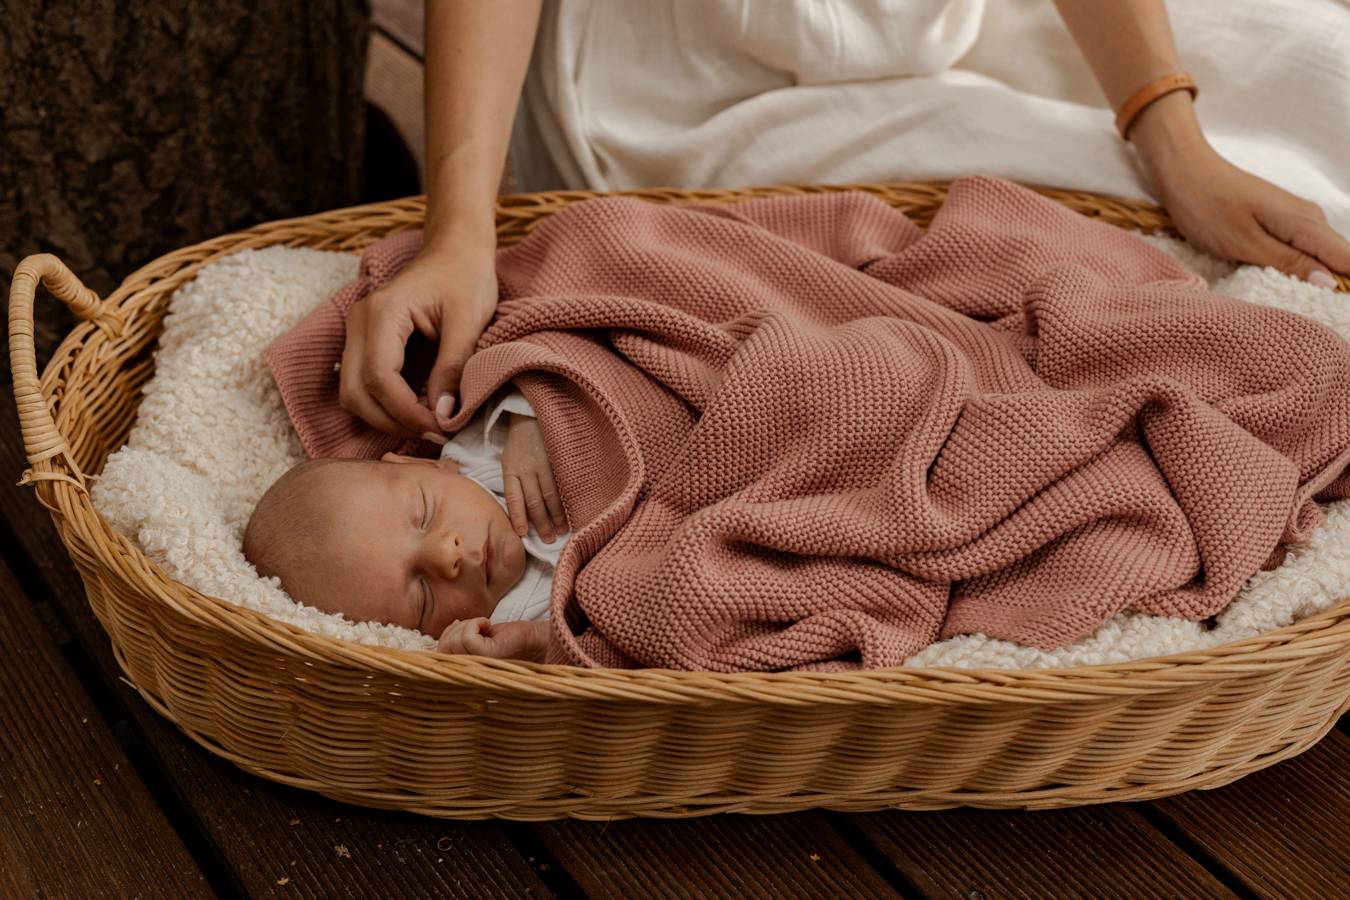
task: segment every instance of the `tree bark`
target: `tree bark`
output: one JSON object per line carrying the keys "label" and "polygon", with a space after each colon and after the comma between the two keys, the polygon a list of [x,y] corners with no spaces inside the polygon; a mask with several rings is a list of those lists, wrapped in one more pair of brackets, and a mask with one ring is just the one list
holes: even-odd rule
{"label": "tree bark", "polygon": [[[135,268],[170,250],[260,222],[354,204],[361,199],[365,110],[363,84],[370,14],[368,0],[167,0],[127,3],[116,0],[0,0],[0,183],[0,287],[7,298],[12,269],[25,254],[54,252],[92,289],[104,296]],[[62,303],[44,295],[38,305],[37,341],[40,367],[74,322]]]}

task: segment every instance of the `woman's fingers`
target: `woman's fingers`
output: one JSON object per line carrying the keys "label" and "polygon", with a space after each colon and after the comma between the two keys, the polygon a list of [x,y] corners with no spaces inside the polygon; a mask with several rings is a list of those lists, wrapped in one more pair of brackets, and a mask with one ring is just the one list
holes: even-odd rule
{"label": "woman's fingers", "polygon": [[[496,306],[498,295],[495,268],[496,233],[489,228],[484,234],[466,237],[447,249],[418,255],[385,285],[353,305],[348,315],[341,384],[343,406],[366,422],[389,433],[407,437],[444,433],[463,370]],[[417,392],[426,367],[427,403],[420,402]],[[408,345],[415,331],[432,343]]]}
{"label": "woman's fingers", "polygon": [[435,319],[438,345],[437,355],[427,380],[428,403],[444,429],[455,408],[464,367],[477,348],[478,341],[496,309],[498,296],[495,250],[495,231],[486,236],[485,244],[477,245],[471,241],[456,245],[459,253],[446,268],[432,272],[428,277],[440,302],[434,310],[425,308],[425,315]]}
{"label": "woman's fingers", "polygon": [[1155,183],[1177,228],[1190,245],[1212,256],[1260,266],[1271,266],[1291,276],[1326,287],[1336,286],[1330,272],[1350,273],[1350,243],[1327,224],[1325,214],[1317,205],[1236,166],[1209,149],[1179,156],[1155,176]]}
{"label": "woman's fingers", "polygon": [[370,425],[387,433],[406,437],[411,435],[407,429],[386,414],[366,390],[362,376],[364,355],[366,315],[368,308],[363,300],[353,305],[349,311],[346,322],[347,334],[340,367],[339,398],[342,407]]}
{"label": "woman's fingers", "polygon": [[359,376],[361,388],[386,416],[400,424],[404,436],[438,433],[442,430],[432,410],[418,403],[417,396],[402,375],[406,345],[415,327],[410,314],[399,305],[390,305],[386,297],[378,292],[362,302],[371,304],[366,314],[363,354]]}
{"label": "woman's fingers", "polygon": [[1242,254],[1242,261],[1250,264],[1270,266],[1300,280],[1324,287],[1335,287],[1335,281],[1320,261],[1304,252],[1286,240],[1273,235],[1257,225],[1247,237],[1247,251]]}
{"label": "woman's fingers", "polygon": [[[1310,204],[1298,213],[1291,212],[1287,207],[1257,209],[1256,219],[1266,233],[1280,245],[1279,251],[1266,245],[1266,253],[1283,254],[1283,264],[1269,263],[1280,270],[1305,280],[1315,271],[1328,270],[1350,275],[1350,243],[1328,225],[1319,207]],[[1334,287],[1334,280],[1321,286]]]}
{"label": "woman's fingers", "polygon": [[1257,250],[1245,261],[1259,265],[1267,265],[1298,279],[1322,287],[1335,288],[1335,280],[1319,262],[1285,243],[1266,234],[1260,234],[1253,239]]}
{"label": "woman's fingers", "polygon": [[440,429],[444,430],[457,405],[457,397],[464,365],[473,353],[481,330],[468,323],[462,322],[447,313],[442,318],[437,355],[427,380],[427,395]]}
{"label": "woman's fingers", "polygon": [[428,380],[427,389],[428,401],[442,430],[446,429],[448,420],[453,416],[458,404],[457,396],[464,363],[467,357],[443,335],[438,356]]}

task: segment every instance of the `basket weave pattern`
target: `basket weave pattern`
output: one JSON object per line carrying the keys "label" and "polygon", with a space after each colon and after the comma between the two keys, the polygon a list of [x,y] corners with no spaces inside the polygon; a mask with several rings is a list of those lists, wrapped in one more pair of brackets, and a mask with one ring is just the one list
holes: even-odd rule
{"label": "basket weave pattern", "polygon": [[[352,803],[454,818],[677,817],[728,811],[771,813],[821,806],[840,810],[1051,807],[1151,798],[1224,784],[1311,747],[1350,706],[1350,600],[1284,628],[1209,650],[1111,665],[1053,669],[898,668],[841,673],[719,673],[575,668],[368,647],[311,633],[174,582],[99,516],[90,504],[85,473],[96,473],[130,433],[170,295],[209,262],[239,250],[280,244],[355,253],[382,237],[423,224],[424,200],[409,198],[265,224],[188,247],[150,262],[101,301],[52,255],[29,256],[14,273],[9,316],[11,361],[31,484],[51,512],[122,669],[147,701],[197,742],[255,774]],[[765,185],[729,190],[645,189],[618,193],[660,203],[723,202],[784,193],[861,190],[874,194],[926,227],[945,196],[946,184]],[[546,216],[598,192],[566,191],[501,197],[496,217],[499,246],[517,242]],[[39,280],[81,317],[39,378],[34,362],[32,308]],[[1088,194],[1033,188],[1052,199],[1111,224],[1152,231],[1171,227],[1157,207]]]}

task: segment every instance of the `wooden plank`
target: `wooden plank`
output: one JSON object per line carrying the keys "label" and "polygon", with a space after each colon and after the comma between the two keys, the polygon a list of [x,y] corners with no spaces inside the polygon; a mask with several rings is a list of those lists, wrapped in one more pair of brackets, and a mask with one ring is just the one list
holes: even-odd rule
{"label": "wooden plank", "polygon": [[372,22],[377,27],[419,59],[424,59],[424,35],[423,12],[424,6],[422,0],[372,0]]}
{"label": "wooden plank", "polygon": [[0,897],[158,896],[213,897],[214,893],[170,822],[145,787],[108,726],[42,624],[33,605],[7,566],[0,562],[0,712]]}
{"label": "wooden plank", "polygon": [[1235,894],[1125,803],[1055,810],[1009,811],[966,808],[931,812],[892,812],[844,816],[873,846],[928,897],[1002,897],[1007,896],[1125,898],[1172,896],[1227,897]]}
{"label": "wooden plank", "polygon": [[684,820],[620,820],[604,822],[570,820],[535,824],[535,830],[544,844],[588,896],[598,898],[655,897],[896,897],[901,895],[854,850],[815,811],[773,816],[721,815]]}
{"label": "wooden plank", "polygon": [[[6,557],[16,569],[27,568],[29,581],[40,583],[56,615],[99,675],[109,704],[122,711],[148,759],[164,776],[167,795],[160,802],[180,806],[213,847],[223,868],[236,879],[234,889],[249,896],[289,896],[292,891],[321,896],[370,896],[469,895],[549,896],[547,859],[530,865],[497,822],[462,823],[352,806],[253,776],[197,745],[156,712],[122,678],[108,638],[90,610],[80,581],[47,513],[29,488],[0,490],[0,516],[11,539],[3,542]],[[26,467],[12,394],[0,390],[0,470],[11,473],[11,484]]]}
{"label": "wooden plank", "polygon": [[1344,897],[1350,894],[1350,789],[1346,774],[1350,772],[1350,737],[1334,728],[1318,743],[1294,758],[1251,774],[1219,789],[1188,792],[1152,802],[1153,808],[1227,868],[1252,892],[1262,897]]}
{"label": "wooden plank", "polygon": [[425,170],[425,135],[423,113],[423,68],[421,62],[378,31],[372,30],[368,50],[365,90],[368,101],[377,106],[391,119],[417,163],[419,183],[426,185]]}

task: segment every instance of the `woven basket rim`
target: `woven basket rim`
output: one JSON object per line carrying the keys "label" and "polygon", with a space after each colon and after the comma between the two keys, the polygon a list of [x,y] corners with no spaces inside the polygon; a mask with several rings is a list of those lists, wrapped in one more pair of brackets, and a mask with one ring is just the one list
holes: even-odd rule
{"label": "woven basket rim", "polygon": [[[64,479],[39,483],[54,496],[53,511],[97,529],[134,562],[135,574],[153,576],[153,583],[141,585],[198,625],[226,628],[257,643],[263,636],[274,648],[324,664],[340,662],[429,683],[577,698],[685,702],[691,699],[779,704],[893,702],[900,699],[939,704],[1062,700],[1174,690],[1180,681],[1207,682],[1220,677],[1285,664],[1286,659],[1325,651],[1328,644],[1350,646],[1350,597],[1290,624],[1212,647],[1113,663],[1040,668],[892,667],[836,672],[720,672],[661,669],[599,669],[464,656],[359,643],[311,631],[172,579],[132,541],[110,526],[82,491]],[[336,222],[379,225],[383,235],[422,226],[425,193],[266,222],[177,249],[139,267],[103,300],[109,321],[80,321],[63,340],[41,375],[41,389],[60,425],[64,418],[61,396],[51,400],[57,383],[86,350],[84,340],[96,330],[116,327],[136,310],[192,280],[201,267],[238,251],[277,245],[310,246],[277,234],[298,228],[320,236]],[[554,191],[505,195],[498,198],[498,226],[550,198],[578,200],[615,195],[661,198],[668,202],[733,202],[765,192],[788,193],[908,189],[945,191],[952,181],[747,186],[728,189],[647,188],[621,191]],[[1170,230],[1164,212],[1153,203],[1087,192],[1024,184],[1055,199],[1073,197],[1135,209],[1162,219],[1161,229]],[[124,568],[96,546],[99,564],[120,573]],[[75,467],[68,457],[37,464],[34,469]],[[167,291],[162,284],[172,277],[177,282]],[[781,692],[788,684],[796,688],[790,696]],[[336,250],[359,256],[360,250]]]}

